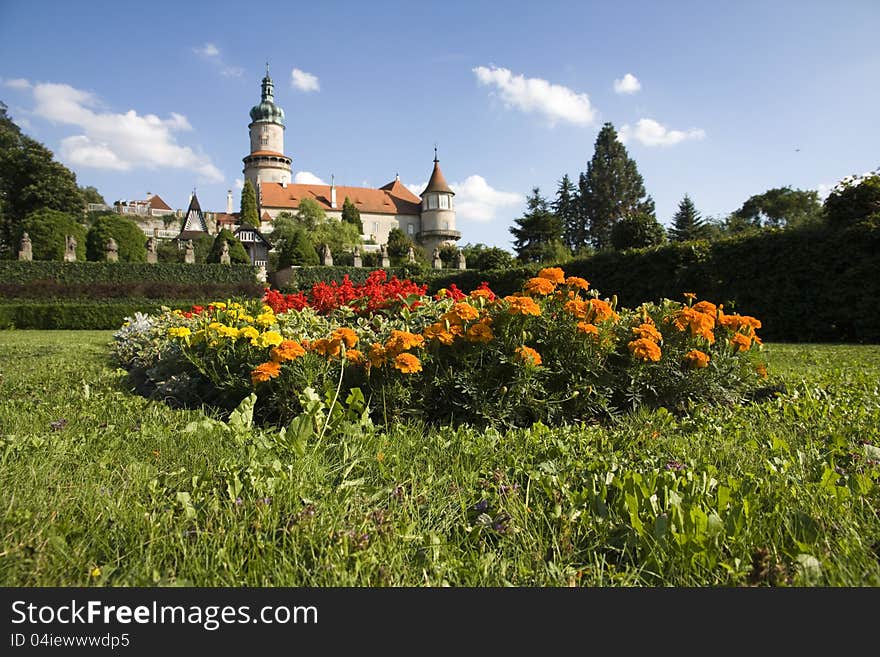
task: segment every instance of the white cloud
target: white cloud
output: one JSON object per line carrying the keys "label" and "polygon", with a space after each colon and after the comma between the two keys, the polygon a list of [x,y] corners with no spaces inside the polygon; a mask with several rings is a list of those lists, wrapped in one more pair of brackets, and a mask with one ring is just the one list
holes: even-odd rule
{"label": "white cloud", "polygon": [[622,126],[618,135],[621,142],[626,143],[631,140],[635,140],[646,146],[670,146],[685,140],[694,139],[700,140],[705,138],[706,134],[703,129],[692,128],[685,131],[677,130],[670,130],[658,122],[652,119],[640,119],[634,127],[627,125]]}
{"label": "white cloud", "polygon": [[240,178],[235,178],[234,183],[236,190],[242,190],[244,186],[244,180]]}
{"label": "white cloud", "polygon": [[596,113],[587,94],[576,92],[564,86],[553,84],[541,78],[526,78],[522,75],[514,75],[510,70],[493,66],[487,67],[480,66],[472,69],[480,84],[494,86],[498,90],[503,101],[509,106],[513,106],[526,113],[538,113],[544,115],[553,124],[559,120],[577,125],[589,125],[595,122]]}
{"label": "white cloud", "polygon": [[33,93],[36,103],[34,114],[56,123],[75,126],[84,133],[63,138],[60,153],[69,162],[76,165],[116,170],[128,170],[139,167],[185,169],[199,174],[200,178],[210,182],[220,182],[225,178],[208,156],[195,152],[191,147],[179,145],[173,133],[192,130],[192,126],[184,115],[172,112],[169,119],[161,119],[154,114],[139,115],[134,109],[123,113],[98,111],[99,99],[92,94],[65,84],[43,83],[33,86]]}
{"label": "white cloud", "polygon": [[232,66],[228,66],[222,68],[220,72],[222,76],[227,77],[234,77],[238,78],[242,77],[244,73],[244,69],[242,67]]}
{"label": "white cloud", "polygon": [[295,174],[294,179],[294,183],[297,184],[326,185],[327,183],[314,174],[308,171],[300,171]]}
{"label": "white cloud", "polygon": [[4,86],[14,89],[27,89],[31,88],[31,83],[27,79],[19,78],[13,79],[7,79],[3,81]]}
{"label": "white cloud", "polygon": [[615,93],[620,94],[633,94],[637,92],[641,89],[641,84],[637,78],[630,73],[626,73],[622,79],[615,79],[613,85]]}
{"label": "white cloud", "polygon": [[318,77],[312,74],[303,71],[297,68],[294,68],[291,73],[291,85],[298,89],[305,92],[320,91],[320,86]]}
{"label": "white cloud", "polygon": [[[483,176],[475,175],[468,176],[463,182],[451,183],[450,187],[455,193],[454,205],[457,219],[466,221],[487,222],[496,218],[497,211],[505,207],[518,205],[524,201],[521,194],[497,190],[490,186]],[[427,185],[426,181],[420,184],[405,184],[407,188],[419,197]]]}
{"label": "white cloud", "polygon": [[212,43],[206,43],[201,47],[194,47],[193,50],[196,53],[205,57],[215,57],[219,56],[220,52],[218,48]]}

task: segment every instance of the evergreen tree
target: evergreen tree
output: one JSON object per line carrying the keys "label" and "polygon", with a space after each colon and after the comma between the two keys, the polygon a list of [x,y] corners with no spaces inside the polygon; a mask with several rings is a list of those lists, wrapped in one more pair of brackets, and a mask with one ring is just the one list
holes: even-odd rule
{"label": "evergreen tree", "polygon": [[416,247],[410,237],[399,228],[394,228],[389,231],[387,246],[387,251],[392,264],[397,265],[406,261],[408,253],[410,247],[413,247],[418,256],[419,247]]}
{"label": "evergreen tree", "polygon": [[611,245],[611,228],[623,217],[641,213],[654,214],[653,200],[646,193],[643,180],[637,169],[636,162],[629,157],[625,147],[618,139],[616,131],[611,123],[605,123],[597,137],[593,156],[586,171],[579,179],[579,198],[584,225],[588,230],[591,243],[598,249],[605,248]]}
{"label": "evergreen tree", "polygon": [[146,236],[135,221],[113,212],[104,212],[94,220],[86,235],[86,257],[92,261],[103,261],[106,256],[106,243],[112,237],[117,244],[119,262],[146,262]]}
{"label": "evergreen tree", "polygon": [[341,216],[342,222],[351,224],[357,227],[359,234],[363,234],[363,227],[359,210],[350,199],[347,195],[344,201]]}
{"label": "evergreen tree", "polygon": [[673,225],[669,231],[669,236],[671,240],[680,242],[698,239],[704,236],[705,232],[705,225],[701,217],[689,196],[685,194],[673,218]]}
{"label": "evergreen tree", "polygon": [[249,180],[245,180],[241,195],[240,216],[240,226],[258,229],[260,225],[260,221],[257,206],[256,193],[253,186]]}
{"label": "evergreen tree", "polygon": [[86,230],[78,221],[68,214],[57,210],[42,208],[27,215],[21,223],[19,232],[15,237],[16,243],[21,237],[21,232],[27,232],[32,242],[33,260],[63,260],[66,249],[66,236],[70,235],[74,237],[77,243],[76,248],[77,260],[85,260],[86,252]]}
{"label": "evergreen tree", "polygon": [[230,262],[233,264],[250,264],[250,259],[245,248],[229,229],[224,228],[218,233],[206,258],[207,263],[219,263],[222,249],[222,242],[226,242],[229,250]]}
{"label": "evergreen tree", "polygon": [[562,222],[549,208],[547,200],[541,196],[539,188],[535,187],[527,200],[527,212],[521,217],[514,220],[516,226],[509,229],[515,238],[514,245],[519,260],[523,262],[547,262],[554,261],[565,254],[564,245],[562,241]]}
{"label": "evergreen tree", "polygon": [[278,247],[279,253],[278,268],[284,268],[290,266],[316,266],[321,263],[314,245],[304,229],[300,227],[296,227],[283,241]]}
{"label": "evergreen tree", "polygon": [[614,224],[611,231],[611,246],[616,250],[622,250],[648,247],[662,244],[665,240],[665,230],[652,214],[645,213],[636,213],[624,217]]}
{"label": "evergreen tree", "polygon": [[581,218],[577,195],[577,190],[567,174],[565,174],[559,184],[555,201],[552,205],[553,210],[562,222],[563,232],[562,238],[565,245],[573,252],[577,251],[588,244],[588,232]]}

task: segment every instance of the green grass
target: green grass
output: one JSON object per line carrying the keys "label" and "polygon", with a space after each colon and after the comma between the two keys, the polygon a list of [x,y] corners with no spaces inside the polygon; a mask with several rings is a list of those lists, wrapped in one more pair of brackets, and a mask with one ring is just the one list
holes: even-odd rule
{"label": "green grass", "polygon": [[880,346],[766,345],[772,383],[785,382],[787,391],[761,403],[725,408],[696,408],[684,418],[661,411],[623,416],[611,426],[543,427],[508,432],[398,425],[389,431],[356,424],[301,443],[275,431],[237,428],[128,393],[124,373],[107,365],[108,332],[0,331],[0,586],[158,585],[225,586],[499,586],[603,586],[880,585],[880,466],[875,445],[880,446]]}

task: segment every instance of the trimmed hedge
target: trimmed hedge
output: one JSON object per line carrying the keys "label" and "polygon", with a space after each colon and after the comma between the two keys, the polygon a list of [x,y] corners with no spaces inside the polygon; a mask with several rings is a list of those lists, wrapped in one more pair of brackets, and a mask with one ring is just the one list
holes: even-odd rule
{"label": "trimmed hedge", "polygon": [[[371,267],[359,267],[335,266],[331,267],[319,266],[309,267],[297,267],[293,269],[291,279],[289,283],[281,287],[281,291],[286,293],[312,289],[313,285],[319,282],[334,282],[341,283],[347,274],[354,285],[364,283],[370,273],[379,268]],[[407,278],[419,283],[427,282],[431,277],[430,271],[419,264],[386,268],[388,279],[395,275],[400,279]]]}
{"label": "trimmed hedge", "polygon": [[189,310],[193,304],[203,304],[208,302],[204,299],[195,301],[142,299],[133,299],[122,301],[92,301],[36,302],[4,303],[0,304],[0,329],[58,329],[91,330],[118,329],[124,321],[125,317],[134,315],[135,312],[156,313],[164,306],[174,309]]}
{"label": "trimmed hedge", "polygon": [[125,299],[136,298],[159,299],[184,299],[200,298],[223,299],[230,297],[245,297],[254,298],[262,296],[265,286],[257,283],[220,283],[180,284],[173,282],[101,283],[65,283],[52,280],[38,280],[27,283],[0,283],[0,298],[43,300],[76,299]]}
{"label": "trimmed hedge", "polygon": [[[815,226],[783,230],[770,230],[711,243],[703,241],[667,244],[659,247],[621,252],[606,252],[561,264],[567,275],[582,276],[604,295],[616,295],[620,304],[628,307],[665,298],[682,301],[682,292],[692,292],[705,299],[725,304],[726,309],[758,317],[764,323],[760,334],[765,340],[803,342],[831,341],[880,343],[880,229],[864,225],[843,229]],[[433,292],[454,282],[461,289],[468,292],[485,279],[500,296],[516,292],[541,267],[532,265],[505,270],[470,271],[433,278],[428,289]]]}
{"label": "trimmed hedge", "polygon": [[160,263],[155,264],[137,263],[78,262],[72,263],[57,261],[18,261],[6,260],[0,262],[0,281],[7,283],[28,283],[41,280],[51,280],[67,283],[133,283],[173,281],[180,284],[225,283],[256,283],[256,268],[251,265]]}

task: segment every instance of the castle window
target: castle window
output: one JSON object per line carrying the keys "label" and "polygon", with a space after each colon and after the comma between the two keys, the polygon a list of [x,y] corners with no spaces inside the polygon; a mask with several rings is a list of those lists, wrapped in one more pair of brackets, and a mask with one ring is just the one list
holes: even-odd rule
{"label": "castle window", "polygon": [[374,222],[373,225],[373,232],[374,234],[378,234],[379,232],[379,222]]}
{"label": "castle window", "polygon": [[438,205],[437,195],[432,194],[428,196],[428,209],[437,209]]}
{"label": "castle window", "polygon": [[449,207],[449,197],[445,195],[441,195],[439,198],[439,207],[442,209],[448,209]]}
{"label": "castle window", "polygon": [[444,223],[444,230],[449,230],[449,223],[450,222],[446,221]]}
{"label": "castle window", "polygon": [[409,235],[414,235],[414,225],[413,223],[409,223],[407,227],[407,231]]}

